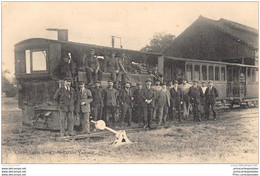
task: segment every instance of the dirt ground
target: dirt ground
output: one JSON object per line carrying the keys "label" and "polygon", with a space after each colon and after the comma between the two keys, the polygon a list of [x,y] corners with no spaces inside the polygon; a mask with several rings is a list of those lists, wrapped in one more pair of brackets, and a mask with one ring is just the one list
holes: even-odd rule
{"label": "dirt ground", "polygon": [[226,110],[220,110],[217,121],[192,122],[191,119],[181,123],[176,121],[170,122],[165,128],[148,131],[141,131],[137,133],[129,133],[128,138],[135,143],[118,147],[111,146],[110,143],[114,140],[114,136],[110,135],[104,138],[87,138],[80,140],[61,140],[57,136],[59,132],[54,132],[32,129],[22,126],[21,121],[22,115],[21,110],[17,108],[17,100],[13,98],[8,98],[2,97],[2,163],[258,163],[258,108]]}

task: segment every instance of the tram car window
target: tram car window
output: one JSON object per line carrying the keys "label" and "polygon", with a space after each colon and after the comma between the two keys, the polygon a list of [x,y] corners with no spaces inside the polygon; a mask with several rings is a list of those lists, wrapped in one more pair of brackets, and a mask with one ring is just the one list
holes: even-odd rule
{"label": "tram car window", "polygon": [[215,81],[219,81],[220,80],[219,77],[220,72],[219,71],[219,67],[215,67]]}
{"label": "tram car window", "polygon": [[214,67],[213,66],[209,66],[209,80],[214,80]]}

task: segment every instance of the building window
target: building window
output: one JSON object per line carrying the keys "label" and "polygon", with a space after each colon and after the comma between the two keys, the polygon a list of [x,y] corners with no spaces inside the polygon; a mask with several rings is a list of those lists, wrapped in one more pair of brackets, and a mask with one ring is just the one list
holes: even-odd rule
{"label": "building window", "polygon": [[249,67],[247,70],[247,82],[250,82],[248,83],[252,82],[251,77],[251,69]]}
{"label": "building window", "polygon": [[186,70],[187,68],[186,76],[187,74],[187,80],[189,81],[193,79],[192,70],[192,65],[191,64],[187,64]]}
{"label": "building window", "polygon": [[254,69],[252,69],[252,81],[253,83],[256,82],[256,70]]}
{"label": "building window", "polygon": [[26,72],[27,74],[31,73],[31,67],[30,69],[31,65],[30,54],[30,50],[26,50],[25,52],[26,60]]}
{"label": "building window", "polygon": [[194,78],[192,79],[196,80],[200,80],[200,66],[199,65],[195,65],[194,68]]}
{"label": "building window", "polygon": [[221,67],[221,81],[225,81],[226,79],[225,80],[226,76],[226,72],[225,67]]}
{"label": "building window", "polygon": [[202,67],[202,78],[203,80],[207,80],[207,67],[208,66],[204,65]]}
{"label": "building window", "polygon": [[45,71],[47,70],[47,66],[46,51],[32,51],[31,55],[32,59],[31,57],[32,63],[32,71]]}
{"label": "building window", "polygon": [[209,66],[209,80],[214,80],[214,76],[213,69],[214,71],[213,66]]}
{"label": "building window", "polygon": [[219,77],[219,72],[220,74],[219,69],[219,67],[215,67],[215,81],[219,81],[220,80]]}

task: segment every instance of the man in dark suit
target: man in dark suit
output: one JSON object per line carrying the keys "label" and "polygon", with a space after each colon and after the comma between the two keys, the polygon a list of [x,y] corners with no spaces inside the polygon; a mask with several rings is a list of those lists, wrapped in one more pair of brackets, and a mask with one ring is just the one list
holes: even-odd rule
{"label": "man in dark suit", "polygon": [[112,115],[112,121],[113,125],[115,125],[116,119],[116,108],[118,105],[118,90],[114,89],[113,86],[113,81],[111,80],[109,81],[108,82],[108,86],[105,90],[104,88],[104,98],[105,114],[105,120],[108,125],[109,123],[109,111]]}
{"label": "man in dark suit", "polygon": [[[177,118],[180,122],[181,120],[181,106],[183,103],[183,94],[181,88],[178,87],[178,82],[176,79],[174,82],[173,88],[170,89],[171,100],[171,104],[172,114],[173,115],[172,119],[175,119],[177,115]],[[178,113],[178,114],[176,113],[177,111]]]}
{"label": "man in dark suit", "polygon": [[130,82],[126,82],[124,87],[120,92],[119,96],[119,100],[121,107],[121,115],[120,124],[124,124],[125,120],[125,117],[128,112],[128,126],[131,126],[132,114],[133,103],[132,102],[134,98],[133,99],[133,94],[131,88],[130,90],[131,84]]}
{"label": "man in dark suit", "polygon": [[104,93],[102,88],[100,87],[101,83],[100,81],[96,81],[95,83],[95,87],[94,87],[91,89],[93,100],[91,103],[92,115],[94,121],[101,120],[102,118],[104,104],[103,101],[104,96],[103,92]]}
{"label": "man in dark suit", "polygon": [[90,103],[93,101],[91,92],[90,90],[85,88],[84,82],[79,82],[79,90],[77,96],[77,108],[76,108],[78,113],[79,113],[81,125],[81,133],[83,134],[88,133],[89,135],[90,131]]}
{"label": "man in dark suit", "polygon": [[[58,103],[59,112],[60,116],[60,130],[61,136],[64,136],[66,128],[67,130],[68,128],[68,135],[75,135],[74,130],[74,119],[73,115],[75,107],[75,90],[70,86],[71,84],[71,80],[70,78],[66,78],[64,81],[64,86],[60,87],[56,92],[54,96],[54,101],[55,99]],[[65,127],[66,122],[67,120],[67,127]]]}
{"label": "man in dark suit", "polygon": [[215,108],[216,98],[219,96],[218,93],[217,89],[214,87],[213,86],[213,81],[209,81],[209,86],[206,90],[205,95],[205,112],[206,110],[205,115],[206,115],[205,119],[208,120],[209,120],[210,108],[210,106],[213,113],[214,120],[216,120],[216,113]]}
{"label": "man in dark suit", "polygon": [[153,110],[155,106],[154,102],[156,97],[155,92],[155,90],[151,87],[152,83],[152,81],[149,77],[146,81],[146,86],[142,89],[141,98],[142,101],[141,104],[144,115],[144,128],[147,129],[151,129],[151,122],[153,114]]}
{"label": "man in dark suit", "polygon": [[203,96],[203,92],[200,86],[198,86],[198,81],[194,80],[196,81],[193,81],[193,86],[189,88],[188,94],[190,98],[190,102],[192,105],[193,114],[194,118],[193,120],[196,121],[201,121],[201,114],[200,107],[201,99]]}
{"label": "man in dark suit", "polygon": [[158,103],[159,109],[158,107],[159,112],[158,119],[158,125],[160,126],[162,121],[165,125],[168,114],[168,109],[170,106],[170,93],[167,89],[166,83],[164,83],[166,82],[162,83],[162,88],[159,92],[160,95],[159,95],[157,103]]}
{"label": "man in dark suit", "polygon": [[138,87],[134,92],[134,115],[135,113],[134,117],[138,118],[136,120],[137,123],[138,121],[138,124],[143,123],[143,115],[141,106],[142,98],[141,100],[142,87],[142,83],[138,82],[140,83],[137,83],[137,87]]}

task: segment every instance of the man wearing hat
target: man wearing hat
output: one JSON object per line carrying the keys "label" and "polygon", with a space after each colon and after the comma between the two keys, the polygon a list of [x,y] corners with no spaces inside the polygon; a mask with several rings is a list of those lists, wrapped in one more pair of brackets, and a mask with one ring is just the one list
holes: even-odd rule
{"label": "man wearing hat", "polygon": [[209,81],[209,86],[206,90],[205,95],[205,117],[207,121],[209,118],[210,106],[213,113],[214,120],[216,120],[216,113],[215,108],[216,98],[219,96],[218,93],[217,89],[214,87],[213,86],[213,81]]}
{"label": "man wearing hat", "polygon": [[[91,103],[92,115],[94,121],[100,120],[102,119],[104,103],[103,102],[104,95],[102,94],[104,94],[103,89],[99,86],[101,86],[101,82],[100,81],[96,81],[95,83],[95,87],[91,88],[91,89],[93,100]],[[95,127],[94,130],[95,132]]]}
{"label": "man wearing hat", "polygon": [[[173,115],[172,119],[173,119],[177,118],[180,122],[181,120],[181,106],[183,103],[183,95],[182,91],[178,86],[178,82],[176,79],[174,82],[173,88],[170,89],[171,101],[172,117]],[[178,115],[177,113],[178,111]]]}
{"label": "man wearing hat", "polygon": [[198,81],[194,80],[196,81],[193,81],[193,86],[189,88],[188,94],[190,98],[190,102],[192,106],[193,114],[194,117],[194,121],[201,121],[201,117],[200,106],[201,98],[203,97],[203,93],[202,90],[200,86],[198,86]]}
{"label": "man wearing hat", "polygon": [[118,106],[118,90],[114,89],[113,86],[113,82],[114,81],[110,80],[108,82],[108,86],[105,90],[104,88],[104,97],[105,119],[106,123],[109,124],[109,111],[112,115],[112,119],[113,125],[115,125],[116,119],[116,106]]}
{"label": "man wearing hat", "polygon": [[142,83],[140,82],[137,83],[137,88],[134,92],[133,94],[134,98],[134,115],[135,113],[134,117],[138,118],[136,120],[137,123],[138,121],[138,124],[143,123],[143,115],[141,106],[142,98],[141,100],[142,87]]}
{"label": "man wearing hat", "polygon": [[141,98],[141,104],[144,115],[144,128],[147,129],[151,129],[151,122],[153,114],[153,110],[155,106],[154,102],[155,98],[155,90],[151,87],[152,83],[152,81],[149,77],[146,81],[146,86],[142,89]]}
{"label": "man wearing hat", "polygon": [[[76,101],[75,100],[75,91],[71,86],[71,80],[69,77],[64,80],[64,86],[60,87],[56,92],[54,96],[54,101],[55,99],[58,103],[59,112],[60,116],[60,132],[61,136],[64,136],[65,132],[66,128],[68,132],[68,135],[75,135],[74,132],[74,119],[73,114],[75,109],[74,105]],[[65,125],[67,121],[67,128]]]}
{"label": "man wearing hat", "polygon": [[88,133],[89,135],[90,131],[90,118],[89,120],[90,112],[90,104],[93,100],[92,98],[92,94],[90,90],[85,88],[84,82],[79,82],[79,91],[77,95],[77,108],[76,108],[78,113],[79,113],[81,125],[81,133],[83,134]]}
{"label": "man wearing hat", "polygon": [[90,54],[90,56],[89,57],[85,57],[84,62],[86,71],[86,75],[89,82],[89,84],[91,84],[97,80],[101,81],[102,79],[103,74],[101,70],[100,69],[100,65],[98,60],[96,56],[95,57],[95,53],[94,49],[91,49]]}
{"label": "man wearing hat", "polygon": [[165,81],[163,84],[162,82],[162,88],[159,92],[159,95],[157,103],[158,103],[158,125],[160,126],[162,122],[165,123],[166,123],[166,121],[168,114],[168,109],[170,106],[170,93],[167,89],[167,86]]}
{"label": "man wearing hat", "polygon": [[120,124],[124,124],[125,122],[125,117],[128,112],[128,126],[131,126],[132,116],[133,101],[134,99],[132,90],[130,89],[131,87],[131,83],[127,81],[125,84],[124,88],[120,91],[119,97],[119,101],[121,108],[121,115]]}
{"label": "man wearing hat", "polygon": [[180,89],[182,90],[183,96],[183,115],[186,119],[187,118],[189,117],[190,101],[189,97],[188,92],[191,86],[191,85],[187,83],[187,79],[185,78],[183,78],[182,81],[182,85],[180,85]]}

